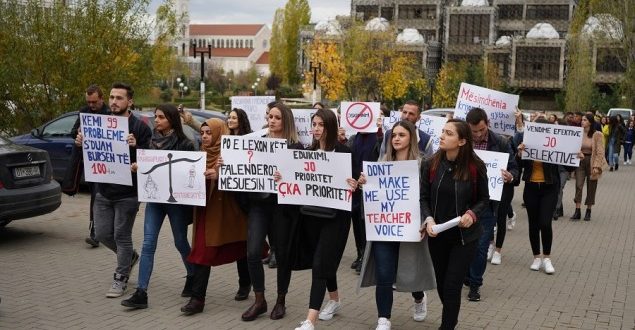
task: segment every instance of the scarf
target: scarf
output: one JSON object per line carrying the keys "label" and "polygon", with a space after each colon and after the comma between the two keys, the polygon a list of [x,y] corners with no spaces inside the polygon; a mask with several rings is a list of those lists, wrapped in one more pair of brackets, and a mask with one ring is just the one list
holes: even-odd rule
{"label": "scarf", "polygon": [[229,135],[229,129],[225,121],[217,118],[213,118],[205,121],[206,125],[211,128],[212,141],[211,145],[206,147],[201,148],[207,153],[207,157],[206,168],[213,168],[220,157],[221,143],[222,139],[222,135]]}
{"label": "scarf", "polygon": [[176,150],[179,141],[173,129],[171,129],[164,134],[163,134],[156,130],[154,130],[152,136],[150,146],[151,144],[151,149],[160,150]]}

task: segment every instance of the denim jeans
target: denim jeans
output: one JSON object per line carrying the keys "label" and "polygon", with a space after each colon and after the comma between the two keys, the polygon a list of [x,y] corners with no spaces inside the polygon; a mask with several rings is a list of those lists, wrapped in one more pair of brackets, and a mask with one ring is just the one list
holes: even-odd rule
{"label": "denim jeans", "polygon": [[147,203],[145,211],[144,228],[144,237],[140,261],[139,269],[138,288],[147,290],[153,269],[154,259],[159,233],[166,215],[168,216],[173,235],[175,245],[180,254],[186,269],[188,275],[193,275],[193,268],[191,264],[186,261],[191,249],[187,237],[187,229],[193,214],[193,210],[192,206],[171,204],[153,203]]}
{"label": "denim jeans", "polygon": [[256,202],[252,202],[248,216],[247,241],[247,261],[249,273],[252,283],[254,292],[264,292],[265,288],[264,281],[264,271],[262,263],[263,250],[265,242],[265,237],[269,231],[271,223],[275,216],[274,214],[279,205]]}
{"label": "denim jeans", "polygon": [[487,263],[487,253],[491,238],[493,234],[493,230],[497,220],[489,206],[488,206],[479,217],[478,221],[482,224],[483,232],[479,239],[476,254],[470,266],[467,278],[470,285],[480,287],[483,283],[483,275],[485,271]]}
{"label": "denim jeans", "polygon": [[610,167],[613,167],[618,164],[619,160],[619,153],[614,152],[616,151],[616,150],[614,146],[615,144],[615,139],[611,138],[608,143],[608,162]]}
{"label": "denim jeans", "polygon": [[129,277],[130,270],[133,252],[132,230],[136,215],[139,207],[139,203],[136,197],[132,197],[115,200],[111,200],[97,193],[95,197],[93,212],[94,220],[95,236],[97,240],[117,254],[117,266],[114,273]]}

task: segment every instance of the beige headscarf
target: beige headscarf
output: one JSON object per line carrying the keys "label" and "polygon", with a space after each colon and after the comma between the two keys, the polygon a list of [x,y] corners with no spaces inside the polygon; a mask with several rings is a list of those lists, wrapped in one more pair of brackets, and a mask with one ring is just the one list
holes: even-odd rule
{"label": "beige headscarf", "polygon": [[225,121],[217,118],[213,118],[205,121],[205,124],[211,129],[212,139],[212,144],[208,147],[203,147],[203,151],[207,151],[207,161],[206,166],[208,169],[214,167],[216,163],[220,157],[221,143],[222,139],[222,135],[228,135],[230,131]]}

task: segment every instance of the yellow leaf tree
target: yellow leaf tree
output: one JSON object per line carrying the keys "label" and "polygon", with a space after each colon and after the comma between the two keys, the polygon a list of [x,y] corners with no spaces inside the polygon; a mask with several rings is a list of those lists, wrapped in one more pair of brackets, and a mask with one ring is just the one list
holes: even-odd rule
{"label": "yellow leaf tree", "polygon": [[379,82],[382,94],[386,101],[395,101],[404,98],[408,92],[412,78],[413,74],[414,59],[410,55],[398,53],[390,59],[388,70],[383,74]]}
{"label": "yellow leaf tree", "polygon": [[463,60],[459,62],[447,62],[444,64],[439,72],[435,86],[434,95],[434,103],[435,107],[455,107],[457,97],[461,82],[467,82],[469,77],[468,76],[469,62]]}
{"label": "yellow leaf tree", "polygon": [[[318,82],[322,90],[323,97],[328,100],[335,101],[341,99],[344,92],[347,75],[345,67],[340,53],[338,44],[336,40],[322,39],[316,39],[308,48],[309,60],[315,64],[321,63],[321,73],[318,74]],[[313,71],[307,71],[305,74],[305,86],[310,87],[306,90],[312,89],[313,81]]]}

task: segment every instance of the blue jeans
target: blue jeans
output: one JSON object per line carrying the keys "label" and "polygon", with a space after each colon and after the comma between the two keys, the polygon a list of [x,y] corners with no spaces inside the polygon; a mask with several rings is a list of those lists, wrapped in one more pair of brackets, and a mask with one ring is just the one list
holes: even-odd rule
{"label": "blue jeans", "polygon": [[[378,318],[384,317],[390,320],[393,301],[393,291],[392,286],[396,280],[396,275],[398,264],[400,242],[381,242],[372,242],[372,251],[375,262],[376,290],[375,296],[378,313]],[[424,298],[424,292],[413,292],[412,295],[417,302]]]}
{"label": "blue jeans", "polygon": [[487,263],[487,253],[491,238],[493,234],[493,230],[496,223],[496,218],[491,210],[489,205],[480,216],[478,220],[481,224],[483,228],[483,233],[479,239],[476,254],[470,266],[467,278],[470,286],[475,286],[480,287],[483,283],[483,275],[485,271]]}
{"label": "blue jeans", "polygon": [[140,261],[139,269],[138,288],[147,290],[149,282],[153,269],[154,259],[159,233],[166,215],[168,216],[174,239],[175,245],[181,256],[188,275],[193,275],[193,268],[191,264],[186,261],[191,249],[187,237],[187,229],[193,214],[193,207],[186,205],[167,204],[157,203],[147,203],[145,211],[144,228],[144,237]]}
{"label": "blue jeans", "polygon": [[613,167],[618,164],[619,160],[619,153],[615,153],[615,139],[611,138],[608,143],[608,162],[610,167]]}

